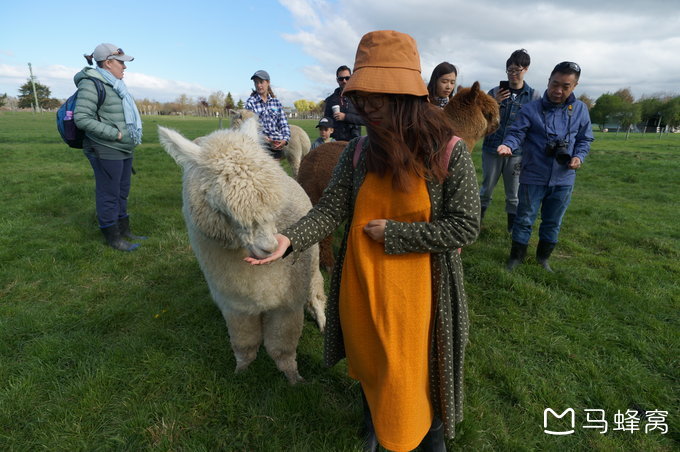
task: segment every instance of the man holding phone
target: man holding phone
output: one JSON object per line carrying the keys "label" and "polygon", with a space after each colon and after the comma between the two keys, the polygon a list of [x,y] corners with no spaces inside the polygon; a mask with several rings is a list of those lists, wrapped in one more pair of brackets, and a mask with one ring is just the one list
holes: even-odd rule
{"label": "man holding phone", "polygon": [[501,175],[504,183],[506,202],[505,208],[507,215],[507,231],[511,232],[518,205],[519,176],[521,164],[521,148],[513,153],[512,157],[502,157],[497,154],[497,148],[503,141],[509,127],[524,104],[536,99],[540,99],[541,95],[523,81],[530,64],[530,57],[525,49],[520,49],[513,52],[506,62],[506,72],[508,80],[500,81],[499,86],[495,87],[488,92],[500,104],[500,116],[499,127],[495,132],[484,139],[482,150],[482,165],[483,181],[480,189],[481,209],[482,219],[492,199],[492,193]]}

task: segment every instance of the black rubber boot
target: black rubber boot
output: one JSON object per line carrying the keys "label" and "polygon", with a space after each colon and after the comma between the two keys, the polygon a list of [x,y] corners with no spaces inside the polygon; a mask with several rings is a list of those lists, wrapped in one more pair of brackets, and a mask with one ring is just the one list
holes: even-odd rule
{"label": "black rubber boot", "polygon": [[508,271],[512,271],[517,265],[521,264],[525,257],[528,245],[520,243],[513,241],[511,247],[510,255],[506,267]]}
{"label": "black rubber boot", "polygon": [[128,239],[133,240],[145,240],[149,237],[145,236],[139,236],[131,233],[129,222],[129,217],[125,217],[118,220],[118,225],[121,236]]}
{"label": "black rubber boot", "polygon": [[100,228],[105,237],[108,244],[113,248],[122,251],[132,251],[139,247],[139,244],[132,244],[123,239],[120,233],[119,227],[116,223],[115,225],[105,228]]}
{"label": "black rubber boot", "polygon": [[556,245],[557,244],[539,240],[536,252],[536,259],[539,264],[547,271],[552,273],[553,271],[548,262],[548,260]]}
{"label": "black rubber boot", "polygon": [[516,214],[507,213],[507,229],[508,233],[512,233],[512,230]]}
{"label": "black rubber boot", "polygon": [[482,206],[481,208],[481,212],[480,221],[484,219],[485,214],[487,207],[488,206]]}
{"label": "black rubber boot", "polygon": [[421,451],[428,452],[446,452],[446,447],[445,443],[443,422],[439,418],[434,418],[430,429],[419,445]]}
{"label": "black rubber boot", "polygon": [[369,407],[363,390],[361,390],[361,394],[363,407],[363,428],[362,437],[363,441],[362,448],[363,452],[376,452],[378,449],[378,441],[375,432]]}

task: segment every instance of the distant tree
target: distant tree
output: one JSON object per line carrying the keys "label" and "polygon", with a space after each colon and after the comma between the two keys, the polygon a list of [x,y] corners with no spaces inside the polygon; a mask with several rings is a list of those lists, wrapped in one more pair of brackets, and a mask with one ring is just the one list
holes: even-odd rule
{"label": "distant tree", "polygon": [[50,110],[55,110],[59,108],[62,103],[61,101],[55,98],[49,98],[42,102],[41,106],[43,109]]}
{"label": "distant tree", "polygon": [[585,103],[589,111],[590,110],[591,110],[594,104],[594,102],[592,98],[591,98],[585,94],[581,94],[578,98],[578,100],[580,100]]}
{"label": "distant tree", "polygon": [[596,101],[590,112],[591,121],[596,124],[600,125],[600,129],[603,129],[608,122],[615,120],[615,115],[624,109],[624,101],[618,96],[608,93],[606,94],[602,94]]}
{"label": "distant tree", "polygon": [[311,110],[310,102],[304,99],[300,99],[293,102],[295,108],[299,113],[304,114],[305,114]]}
{"label": "distant tree", "polygon": [[198,98],[197,105],[199,111],[199,115],[201,116],[205,116],[209,115],[209,108],[210,106],[206,98],[202,96]]}
{"label": "distant tree", "polygon": [[174,102],[176,105],[175,110],[180,113],[186,114],[190,111],[192,107],[193,101],[190,97],[185,94],[181,94]]}
{"label": "distant tree", "polygon": [[642,98],[636,103],[640,109],[641,119],[645,124],[645,128],[655,128],[660,124],[661,116],[661,112],[664,101],[656,97]]}
{"label": "distant tree", "polygon": [[624,89],[620,89],[613,94],[617,96],[622,99],[625,103],[632,104],[634,103],[634,98],[630,90],[630,88],[622,88]]}
{"label": "distant tree", "polygon": [[672,127],[677,127],[680,123],[680,96],[678,96],[667,100],[661,107],[661,113],[665,119],[667,124]]}
{"label": "distant tree", "polygon": [[235,106],[233,98],[231,93],[229,92],[228,91],[225,101],[225,108],[227,111],[228,112],[234,109]]}
{"label": "distant tree", "polygon": [[223,113],[224,109],[225,100],[225,96],[222,91],[218,91],[210,94],[208,98],[208,103],[211,109],[211,114],[218,112]]}
{"label": "distant tree", "polygon": [[243,99],[239,99],[239,100],[236,106],[237,109],[243,109],[245,105],[243,101],[241,100]]}
{"label": "distant tree", "polygon": [[7,102],[8,96],[5,92],[4,94],[0,96],[0,107],[4,106]]}
{"label": "distant tree", "polygon": [[[18,108],[31,108],[35,101],[33,90],[33,85],[30,79],[19,88],[19,95],[18,97],[19,101]],[[51,91],[47,86],[43,85],[36,81],[35,83],[35,87],[37,94],[38,102],[41,108],[49,109],[49,107],[45,105],[49,100],[51,96]]]}

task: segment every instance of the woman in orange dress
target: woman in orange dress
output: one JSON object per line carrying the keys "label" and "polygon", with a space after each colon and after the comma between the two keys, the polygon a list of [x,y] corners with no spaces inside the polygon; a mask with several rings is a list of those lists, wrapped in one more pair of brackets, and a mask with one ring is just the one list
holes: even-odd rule
{"label": "woman in orange dress", "polygon": [[304,218],[275,236],[280,246],[268,259],[246,258],[252,264],[265,264],[305,249],[327,236],[345,219],[347,226],[331,284],[324,347],[325,364],[332,365],[346,356],[350,378],[360,381],[365,410],[365,450],[376,450],[378,442],[388,450],[407,451],[420,446],[422,450],[445,451],[445,437],[453,438],[455,424],[462,419],[462,374],[464,349],[467,342],[467,306],[463,284],[461,259],[455,249],[473,243],[479,231],[479,199],[474,168],[464,143],[455,139],[452,126],[442,110],[427,102],[428,92],[420,74],[420,60],[414,39],[397,31],[377,31],[366,34],[358,46],[353,75],[344,90],[365,120],[369,137],[352,140],[342,154],[323,198]]}

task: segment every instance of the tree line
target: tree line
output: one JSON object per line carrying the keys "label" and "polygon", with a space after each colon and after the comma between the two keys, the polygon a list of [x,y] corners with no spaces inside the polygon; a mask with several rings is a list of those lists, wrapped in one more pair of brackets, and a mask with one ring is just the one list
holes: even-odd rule
{"label": "tree line", "polygon": [[[588,106],[592,122],[604,130],[611,127],[628,132],[634,130],[643,132],[675,129],[680,127],[680,96],[662,95],[644,96],[636,101],[629,88],[625,88],[612,93],[604,93],[595,100],[584,94],[578,97]],[[195,99],[183,94],[171,102],[160,102],[146,98],[136,101],[140,112],[147,115],[180,115],[207,116],[228,115],[229,111],[244,108],[244,102],[240,99],[236,103],[230,91],[226,95],[221,91],[217,91],[206,97],[200,96]],[[33,108],[34,101],[33,84],[29,78],[19,89],[19,94],[16,99],[8,97],[7,93],[0,95],[0,107],[7,105],[18,108]],[[317,102],[301,99],[294,102],[295,109],[294,116],[301,118],[318,118],[324,114],[324,101]],[[36,81],[35,88],[39,105],[42,110],[56,110],[64,101],[52,97],[50,88]]]}

